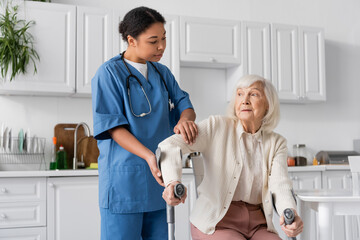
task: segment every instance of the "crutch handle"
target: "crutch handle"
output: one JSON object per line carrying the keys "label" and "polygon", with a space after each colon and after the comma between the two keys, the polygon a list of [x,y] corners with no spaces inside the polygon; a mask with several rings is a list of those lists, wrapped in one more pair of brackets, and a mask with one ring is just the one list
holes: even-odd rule
{"label": "crutch handle", "polygon": [[[295,214],[293,210],[289,208],[288,208],[284,210],[284,215],[285,225],[291,225],[293,222],[295,218]],[[296,240],[296,237],[288,237],[289,240]]]}

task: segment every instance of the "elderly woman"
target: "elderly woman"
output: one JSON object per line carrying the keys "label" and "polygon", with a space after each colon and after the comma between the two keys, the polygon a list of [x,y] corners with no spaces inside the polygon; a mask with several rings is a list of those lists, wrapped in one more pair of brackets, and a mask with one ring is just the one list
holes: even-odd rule
{"label": "elderly woman", "polygon": [[198,198],[190,217],[192,238],[195,240],[200,239],[220,240],[227,239],[280,240],[272,222],[273,210],[271,192],[273,193],[278,212],[282,213],[287,208],[292,208],[296,216],[293,224],[284,226],[284,216],[280,217],[280,224],[286,235],[292,237],[298,235],[303,229],[302,219],[295,212],[296,205],[291,192],[292,184],[288,177],[287,168],[287,147],[285,138],[273,131],[279,120],[279,103],[276,91],[269,81],[257,75],[247,75],[240,79],[236,86],[229,107],[228,116],[211,116],[198,124],[198,136],[195,143],[191,145],[186,144],[180,135],[173,135],[159,144],[163,155],[161,165],[164,182],[166,187],[163,193],[163,197],[169,205],[175,205],[185,201],[174,198],[173,186],[181,181],[182,165],[179,153],[201,152],[204,158],[204,179],[198,187]]}

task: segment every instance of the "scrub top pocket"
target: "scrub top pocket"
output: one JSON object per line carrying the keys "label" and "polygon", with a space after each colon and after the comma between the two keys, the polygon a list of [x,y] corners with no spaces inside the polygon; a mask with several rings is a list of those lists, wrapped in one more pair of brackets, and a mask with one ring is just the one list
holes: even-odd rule
{"label": "scrub top pocket", "polygon": [[144,165],[125,165],[121,166],[118,166],[113,170],[112,175],[112,185],[110,189],[110,194],[109,198],[110,202],[110,210],[115,213],[133,212],[134,206],[139,206],[144,205],[144,202],[148,201],[148,194],[147,173]]}

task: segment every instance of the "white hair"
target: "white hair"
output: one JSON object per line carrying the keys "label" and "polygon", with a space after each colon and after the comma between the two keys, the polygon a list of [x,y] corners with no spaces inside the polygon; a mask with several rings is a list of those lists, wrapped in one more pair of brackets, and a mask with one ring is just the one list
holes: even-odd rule
{"label": "white hair", "polygon": [[272,83],[268,80],[260,76],[256,75],[246,75],[241,77],[237,83],[232,95],[227,111],[227,115],[234,120],[238,120],[235,110],[235,102],[238,88],[246,88],[250,86],[256,82],[261,82],[263,85],[265,94],[269,107],[262,121],[262,127],[263,131],[270,132],[274,130],[278,123],[280,118],[280,106],[278,96],[275,88]]}

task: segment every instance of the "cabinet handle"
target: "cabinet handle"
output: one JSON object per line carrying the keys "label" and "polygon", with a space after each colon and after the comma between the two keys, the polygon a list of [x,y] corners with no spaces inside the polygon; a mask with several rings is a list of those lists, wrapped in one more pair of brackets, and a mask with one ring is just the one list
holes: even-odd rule
{"label": "cabinet handle", "polygon": [[49,187],[54,188],[54,184],[50,182],[48,184]]}
{"label": "cabinet handle", "polygon": [[211,62],[215,63],[216,61],[216,59],[212,57],[210,58],[210,62]]}
{"label": "cabinet handle", "polygon": [[7,218],[6,214],[2,213],[1,212],[0,217],[3,219]]}
{"label": "cabinet handle", "polygon": [[7,191],[7,189],[6,188],[2,188],[1,191],[2,193],[6,193]]}

